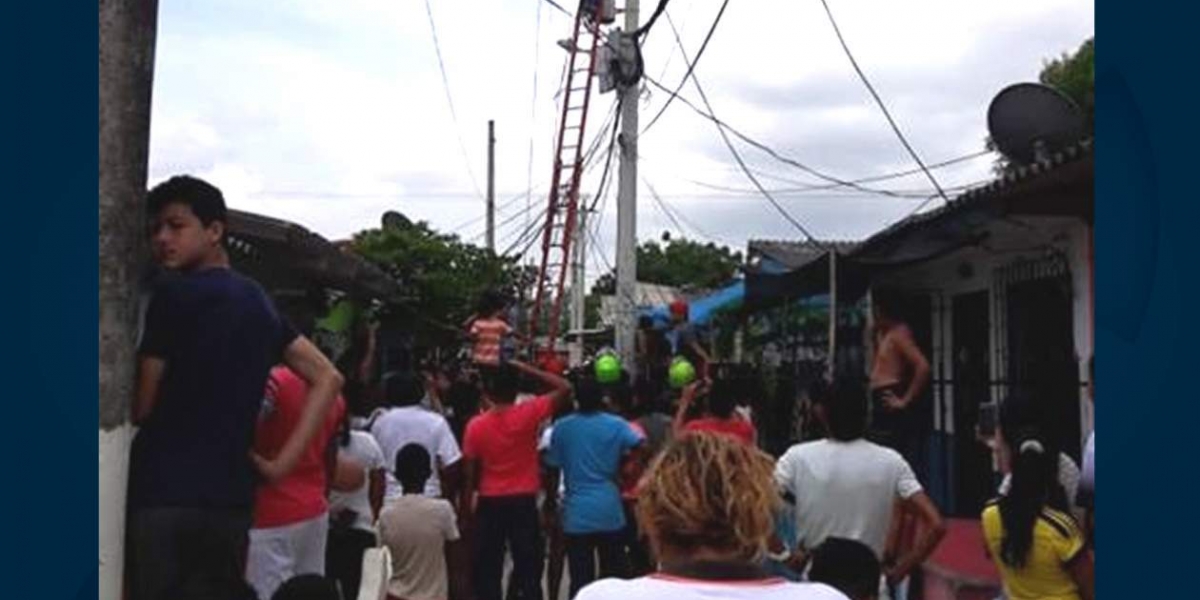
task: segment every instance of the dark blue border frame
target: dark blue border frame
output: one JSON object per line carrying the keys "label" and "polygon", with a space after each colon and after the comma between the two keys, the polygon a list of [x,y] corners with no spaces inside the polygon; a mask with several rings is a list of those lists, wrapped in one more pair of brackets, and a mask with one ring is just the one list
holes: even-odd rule
{"label": "dark blue border frame", "polygon": [[1101,514],[1098,536],[1104,555],[1097,586],[1106,597],[1191,597],[1196,521],[1187,515],[1195,506],[1188,474],[1193,473],[1195,426],[1200,412],[1195,385],[1200,322],[1189,313],[1198,296],[1196,252],[1199,211],[1195,189],[1195,144],[1200,132],[1195,114],[1194,52],[1185,50],[1195,38],[1195,5],[1179,3],[1150,4],[1105,0],[1097,2],[1098,17],[1096,194],[1097,420],[1103,441],[1105,487],[1098,500]]}
{"label": "dark blue border frame", "polygon": [[0,113],[0,176],[4,219],[0,247],[6,266],[0,309],[8,324],[3,341],[2,393],[4,434],[0,436],[0,453],[6,464],[0,514],[5,516],[0,540],[6,555],[0,558],[5,597],[35,597],[50,600],[97,597],[97,461],[92,428],[97,425],[98,304],[91,304],[98,287],[97,253],[98,125],[98,14],[96,5],[63,6],[55,3],[32,2],[6,5],[0,42],[0,61],[4,66]]}
{"label": "dark blue border frame", "polygon": [[[1196,22],[1188,3],[1153,4],[1100,0],[1097,4],[1100,47],[1097,57],[1097,271],[1098,422],[1103,434],[1105,485],[1101,494],[1100,543],[1105,554],[1098,584],[1107,597],[1190,596],[1194,525],[1191,477],[1200,400],[1195,381],[1200,323],[1188,310],[1197,297],[1200,198],[1194,187],[1199,129],[1194,91]],[[9,323],[3,345],[5,430],[0,445],[8,470],[0,510],[5,517],[3,570],[7,597],[96,598],[94,448],[91,428],[95,419],[96,306],[85,300],[96,290],[97,64],[97,14],[90,4],[64,10],[53,3],[8,4],[0,44],[5,83],[0,121],[0,170],[4,183],[5,227],[0,246],[9,267],[0,306]]]}

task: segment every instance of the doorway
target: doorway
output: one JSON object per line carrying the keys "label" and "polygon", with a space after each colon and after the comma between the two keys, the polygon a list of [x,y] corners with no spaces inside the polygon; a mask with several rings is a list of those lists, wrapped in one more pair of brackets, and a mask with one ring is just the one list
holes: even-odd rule
{"label": "doorway", "polygon": [[953,406],[955,466],[953,516],[977,519],[987,501],[994,495],[991,451],[975,438],[981,406],[989,401],[990,368],[989,361],[989,295],[985,289],[977,292],[955,295],[952,306]]}

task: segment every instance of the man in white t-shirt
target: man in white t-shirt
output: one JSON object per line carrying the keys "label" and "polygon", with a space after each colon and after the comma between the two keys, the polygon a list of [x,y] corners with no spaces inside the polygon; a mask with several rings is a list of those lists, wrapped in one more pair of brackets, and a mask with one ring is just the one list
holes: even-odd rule
{"label": "man in white t-shirt", "polygon": [[[410,443],[420,444],[430,454],[432,475],[426,484],[425,495],[434,498],[440,497],[455,498],[455,485],[459,478],[461,451],[445,418],[420,406],[424,393],[422,382],[415,375],[392,373],[384,377],[385,393],[390,404],[395,407],[375,419],[370,431],[378,443],[385,457],[394,457],[399,449]],[[404,495],[393,471],[389,468],[385,503],[390,503]]]}
{"label": "man in white t-shirt", "polygon": [[[776,465],[775,478],[782,490],[794,497],[797,533],[796,553],[790,562],[799,570],[807,558],[807,553],[831,536],[859,541],[871,548],[884,565],[887,582],[895,586],[925,561],[945,534],[945,526],[939,511],[924,492],[912,469],[897,452],[864,439],[867,426],[867,396],[862,387],[846,382],[840,382],[816,399],[815,412],[829,434],[828,439],[795,445],[780,458]],[[897,557],[886,556],[887,538],[897,500],[917,516],[922,524],[920,537],[910,553]]]}

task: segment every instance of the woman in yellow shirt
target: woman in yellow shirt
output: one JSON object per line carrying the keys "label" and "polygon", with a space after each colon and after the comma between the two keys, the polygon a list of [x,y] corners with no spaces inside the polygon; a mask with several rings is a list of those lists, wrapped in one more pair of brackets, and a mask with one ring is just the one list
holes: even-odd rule
{"label": "woman in yellow shirt", "polygon": [[1013,457],[1011,487],[1007,494],[989,503],[982,514],[982,524],[986,545],[1001,574],[1009,600],[1094,600],[1094,564],[1079,526],[1069,512],[1065,493],[1057,478],[1057,449],[1047,447],[1035,419],[1022,418],[1032,405],[1024,398],[1011,398],[1001,406],[1001,437]]}

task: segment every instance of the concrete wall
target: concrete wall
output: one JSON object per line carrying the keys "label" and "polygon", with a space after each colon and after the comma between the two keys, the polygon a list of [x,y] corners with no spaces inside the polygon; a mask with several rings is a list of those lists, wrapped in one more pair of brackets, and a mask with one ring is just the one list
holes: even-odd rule
{"label": "concrete wall", "polygon": [[[954,364],[950,351],[953,347],[953,297],[959,294],[980,291],[988,291],[991,318],[989,340],[990,352],[994,357],[998,341],[992,324],[996,323],[995,272],[1018,260],[1046,256],[1045,246],[1049,245],[1065,254],[1071,273],[1074,345],[1080,369],[1080,381],[1086,380],[1086,365],[1093,347],[1089,226],[1075,218],[1019,217],[1010,221],[996,220],[988,229],[989,237],[981,247],[965,248],[927,262],[897,270],[877,280],[879,284],[916,292],[933,294],[933,351],[938,360],[934,366],[934,378],[954,379]],[[935,411],[935,428],[949,434],[955,434],[953,388],[945,386],[945,411]],[[1084,399],[1080,404],[1081,430],[1085,439],[1093,424],[1092,404]],[[1001,366],[991,359],[992,379],[1002,379]],[[963,265],[970,265],[970,274],[963,276]],[[999,389],[993,388],[994,400],[998,400]]]}

